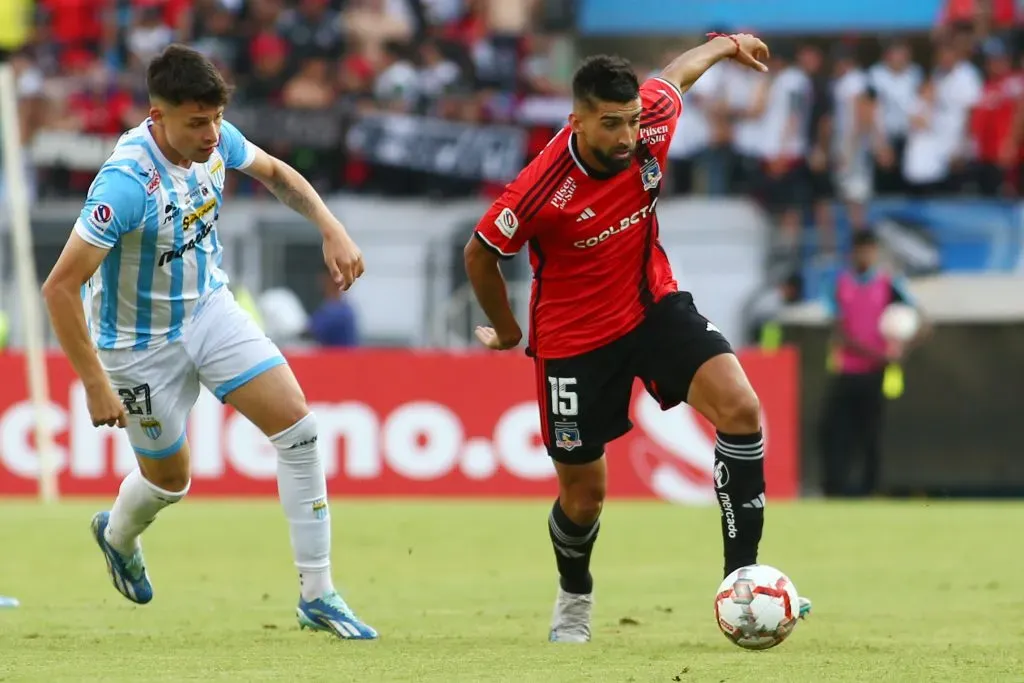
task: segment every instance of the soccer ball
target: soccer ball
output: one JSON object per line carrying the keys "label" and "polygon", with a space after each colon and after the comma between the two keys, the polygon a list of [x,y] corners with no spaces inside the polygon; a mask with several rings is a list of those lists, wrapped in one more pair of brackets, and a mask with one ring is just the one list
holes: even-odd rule
{"label": "soccer ball", "polygon": [[796,626],[799,614],[798,593],[794,585],[787,576],[777,569],[768,565],[758,564],[740,568],[729,575],[719,586],[715,600],[715,615],[719,628],[727,638],[744,649],[761,650],[773,647],[783,642]]}
{"label": "soccer ball", "polygon": [[912,339],[917,333],[919,325],[919,319],[916,311],[908,305],[900,303],[893,303],[886,307],[881,317],[879,324],[880,333],[888,340],[903,343]]}

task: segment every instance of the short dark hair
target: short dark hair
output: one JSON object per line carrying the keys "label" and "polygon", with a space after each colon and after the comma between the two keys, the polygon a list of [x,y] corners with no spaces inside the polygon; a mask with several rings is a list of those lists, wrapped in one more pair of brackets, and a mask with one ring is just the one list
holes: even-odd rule
{"label": "short dark hair", "polygon": [[585,59],[573,75],[573,95],[575,100],[591,102],[595,100],[623,103],[631,102],[639,96],[639,81],[630,63],[625,59],[617,56],[597,55]]}
{"label": "short dark hair", "polygon": [[231,89],[213,63],[196,50],[180,44],[172,44],[150,62],[147,72],[147,86],[150,97],[161,99],[175,106],[190,102],[216,107],[226,105],[230,99]]}
{"label": "short dark hair", "polygon": [[852,239],[852,246],[856,248],[861,247],[878,245],[879,241],[878,236],[872,229],[864,228],[854,232]]}

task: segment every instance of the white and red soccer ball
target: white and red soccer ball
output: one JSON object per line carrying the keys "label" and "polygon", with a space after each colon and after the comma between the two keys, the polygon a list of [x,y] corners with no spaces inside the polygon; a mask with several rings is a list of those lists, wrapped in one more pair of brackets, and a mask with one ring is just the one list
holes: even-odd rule
{"label": "white and red soccer ball", "polygon": [[799,615],[799,599],[797,590],[788,577],[776,568],[760,564],[740,568],[729,575],[719,586],[715,600],[715,615],[717,624],[724,635],[737,645],[745,649],[760,650],[771,648],[783,642],[795,628]]}

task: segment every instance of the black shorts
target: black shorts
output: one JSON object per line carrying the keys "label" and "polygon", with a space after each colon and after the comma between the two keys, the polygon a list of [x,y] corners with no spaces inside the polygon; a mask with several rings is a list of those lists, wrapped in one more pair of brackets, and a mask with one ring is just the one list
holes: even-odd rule
{"label": "black shorts", "polygon": [[698,312],[690,292],[677,292],[669,295],[650,308],[646,318],[637,328],[608,344],[578,356],[556,359],[535,358],[543,438],[549,454],[557,463],[580,464],[596,460],[603,455],[605,444],[625,434],[633,427],[629,413],[634,378],[639,378],[653,398],[666,410],[686,401],[692,379],[702,364],[712,357],[734,351],[719,330]]}

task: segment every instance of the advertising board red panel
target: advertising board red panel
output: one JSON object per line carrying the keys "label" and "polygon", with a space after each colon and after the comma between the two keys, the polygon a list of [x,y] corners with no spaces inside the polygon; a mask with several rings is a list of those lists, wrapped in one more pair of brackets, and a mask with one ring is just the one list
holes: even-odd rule
{"label": "advertising board red panel", "polygon": [[[532,364],[520,354],[423,352],[407,350],[319,351],[287,355],[318,419],[320,448],[333,496],[550,497],[555,493],[554,471],[541,443]],[[714,501],[712,479],[714,432],[702,418],[685,406],[664,413],[637,383],[631,409],[634,430],[609,445],[609,496],[624,498],[656,498],[695,504]],[[276,455],[266,438],[240,415],[204,390],[187,424],[194,468],[191,495],[276,496]],[[115,495],[121,478],[134,466],[134,455],[122,430],[91,427],[82,386],[63,355],[48,357],[51,403],[47,415],[57,439],[61,495]],[[740,357],[762,401],[767,444],[766,474],[769,498],[782,499],[797,495],[798,469],[797,361],[795,351],[783,350],[772,355],[745,351]],[[0,358],[0,496],[36,493],[38,462],[34,441],[35,411],[28,397],[23,357],[11,353]]]}

